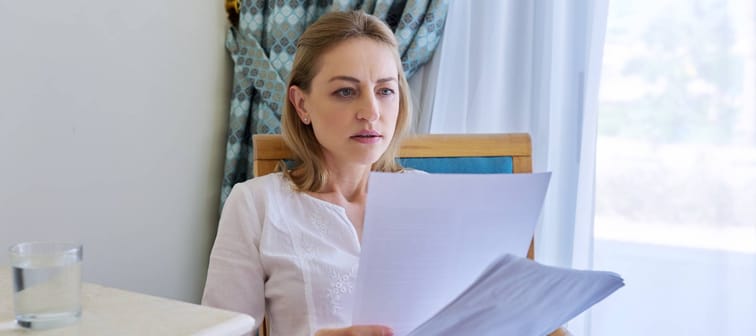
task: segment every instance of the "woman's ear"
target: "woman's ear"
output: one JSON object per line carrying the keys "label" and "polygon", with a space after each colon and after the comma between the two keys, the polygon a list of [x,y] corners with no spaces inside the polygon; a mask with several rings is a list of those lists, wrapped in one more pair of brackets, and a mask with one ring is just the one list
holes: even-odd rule
{"label": "woman's ear", "polygon": [[293,85],[289,87],[289,99],[291,103],[294,107],[300,120],[305,124],[310,124],[310,118],[308,113],[305,107],[305,102],[306,96],[303,91],[297,86]]}

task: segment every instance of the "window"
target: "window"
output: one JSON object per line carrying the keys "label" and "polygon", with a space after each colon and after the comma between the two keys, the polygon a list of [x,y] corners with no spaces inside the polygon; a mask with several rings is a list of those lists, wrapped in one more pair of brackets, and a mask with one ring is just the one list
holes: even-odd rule
{"label": "window", "polygon": [[595,307],[591,316],[591,335],[756,335],[756,164],[756,3],[752,0],[664,0],[618,1],[610,1],[599,98],[599,134],[597,145],[597,158],[594,268],[617,271],[626,279],[626,286]]}

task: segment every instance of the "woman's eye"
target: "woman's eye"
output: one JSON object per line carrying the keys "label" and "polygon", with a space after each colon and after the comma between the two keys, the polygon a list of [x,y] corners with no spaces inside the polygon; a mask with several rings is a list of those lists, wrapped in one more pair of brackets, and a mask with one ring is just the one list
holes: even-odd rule
{"label": "woman's eye", "polygon": [[355,95],[355,90],[351,88],[343,88],[334,92],[334,94],[340,97],[351,97]]}
{"label": "woman's eye", "polygon": [[384,88],[379,90],[379,94],[385,96],[392,95],[396,92],[392,89],[388,88]]}

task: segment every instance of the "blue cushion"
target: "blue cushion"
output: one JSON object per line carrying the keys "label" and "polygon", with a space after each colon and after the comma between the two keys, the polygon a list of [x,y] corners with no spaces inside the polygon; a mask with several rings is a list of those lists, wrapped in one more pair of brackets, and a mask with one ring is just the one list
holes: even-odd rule
{"label": "blue cushion", "polygon": [[429,173],[456,173],[479,174],[506,173],[513,173],[513,162],[512,157],[504,156],[506,157],[458,157],[450,158],[446,157],[438,158],[400,158],[399,161],[402,166],[406,168],[411,168],[428,172]]}

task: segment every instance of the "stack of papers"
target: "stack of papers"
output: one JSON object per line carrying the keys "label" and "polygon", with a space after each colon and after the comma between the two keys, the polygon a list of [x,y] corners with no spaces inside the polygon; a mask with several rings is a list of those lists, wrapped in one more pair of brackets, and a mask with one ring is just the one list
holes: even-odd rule
{"label": "stack of papers", "polygon": [[540,212],[550,177],[550,173],[465,175],[449,174],[390,174],[374,173],[370,177],[359,269],[356,282],[353,306],[353,324],[380,324],[392,327],[397,336],[447,335],[456,332],[479,335],[545,335],[621,287],[624,281],[615,274],[606,272],[582,271],[543,266],[525,258]]}
{"label": "stack of papers", "polygon": [[562,325],[624,285],[621,277],[611,272],[583,271],[545,266],[525,258],[509,255],[505,255],[493,263],[469,288],[443,309],[408,335],[415,336],[446,335],[546,335]]}

